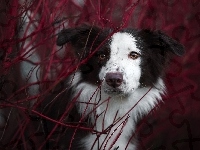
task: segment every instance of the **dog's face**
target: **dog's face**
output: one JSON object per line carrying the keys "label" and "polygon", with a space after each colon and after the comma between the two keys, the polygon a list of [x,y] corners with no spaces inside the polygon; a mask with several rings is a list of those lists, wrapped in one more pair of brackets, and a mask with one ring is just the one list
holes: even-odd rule
{"label": "dog's face", "polygon": [[[105,92],[112,95],[121,94],[125,94],[125,95],[129,93],[135,89],[140,85],[141,71],[141,51],[137,48],[136,43],[136,39],[130,34],[126,32],[119,32],[113,34],[110,39],[109,46],[109,57],[106,62],[104,66],[100,69],[99,76],[99,78],[102,82],[102,86]],[[105,54],[100,57],[105,57]]]}
{"label": "dog's face", "polygon": [[72,46],[75,50],[78,59],[84,62],[79,68],[82,73],[82,78],[80,82],[84,81],[96,85],[100,84],[105,93],[112,96],[117,95],[128,95],[138,88],[146,86],[153,86],[162,75],[170,53],[181,55],[185,52],[182,46],[174,40],[162,33],[158,31],[141,30],[127,29],[122,30],[117,32],[114,32],[108,29],[103,30],[96,27],[86,26],[77,28],[69,29],[64,30],[59,33],[57,41],[57,45],[62,45],[68,42],[70,42]]}

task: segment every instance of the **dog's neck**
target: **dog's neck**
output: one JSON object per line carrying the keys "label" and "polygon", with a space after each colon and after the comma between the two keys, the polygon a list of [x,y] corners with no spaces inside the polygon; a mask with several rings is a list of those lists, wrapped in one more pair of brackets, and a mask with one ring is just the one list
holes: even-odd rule
{"label": "dog's neck", "polygon": [[74,92],[74,96],[81,92],[80,97],[77,99],[83,104],[79,105],[78,105],[80,114],[84,113],[85,115],[89,113],[92,114],[92,111],[101,109],[99,113],[101,113],[104,111],[109,112],[107,111],[112,111],[120,113],[122,110],[123,112],[122,114],[128,113],[132,115],[136,120],[138,116],[148,113],[162,98],[161,97],[165,92],[165,86],[163,80],[159,78],[157,82],[154,86],[150,87],[145,87],[139,88],[135,90],[127,96],[120,95],[116,96],[110,96],[105,93],[101,88],[101,86],[91,85],[93,84],[83,82],[79,83],[81,79],[80,73],[76,73],[73,77],[73,80],[71,84]]}
{"label": "dog's neck", "polygon": [[[98,133],[103,133],[98,137],[99,134],[91,134],[86,137],[83,141],[90,149],[94,143],[94,149],[99,149],[99,142],[102,147],[107,147],[106,149],[114,144],[114,148],[118,146],[123,149],[128,145],[127,150],[131,149],[135,146],[127,142],[130,137],[131,137],[132,133],[135,129],[136,122],[138,118],[146,114],[162,99],[161,97],[165,92],[165,87],[164,83],[162,79],[158,79],[157,83],[152,87],[147,87],[139,88],[134,91],[127,96],[122,96],[124,95],[118,96],[110,96],[106,94],[100,86],[93,85],[89,83],[79,82],[81,79],[80,73],[75,74],[77,75],[72,76],[73,80],[71,83],[72,88],[74,92],[74,97],[80,94],[77,101],[79,112],[83,117],[89,118],[93,127],[94,131]],[[118,141],[116,145],[114,143],[116,137],[118,137]],[[98,141],[95,142],[95,139],[98,139]],[[92,141],[89,143],[87,142]]]}

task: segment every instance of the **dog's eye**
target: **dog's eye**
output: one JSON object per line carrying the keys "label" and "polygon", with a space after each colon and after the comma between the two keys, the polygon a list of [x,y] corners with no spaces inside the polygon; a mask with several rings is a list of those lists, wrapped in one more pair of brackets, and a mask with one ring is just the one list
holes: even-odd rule
{"label": "dog's eye", "polygon": [[104,60],[106,57],[106,55],[104,54],[99,54],[98,56],[99,60]]}
{"label": "dog's eye", "polygon": [[127,56],[130,58],[135,60],[136,59],[140,56],[140,54],[136,52],[132,51],[133,52],[129,52],[131,53]]}

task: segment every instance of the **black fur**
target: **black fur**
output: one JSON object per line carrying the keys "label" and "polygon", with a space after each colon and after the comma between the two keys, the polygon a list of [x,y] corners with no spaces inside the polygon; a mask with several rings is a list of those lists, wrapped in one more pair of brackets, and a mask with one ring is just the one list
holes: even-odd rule
{"label": "black fur", "polygon": [[162,77],[164,74],[164,70],[172,53],[173,53],[179,56],[184,54],[184,50],[183,46],[174,40],[163,33],[159,31],[142,30],[138,32],[137,44],[142,53],[142,57],[141,55],[142,61],[141,65],[142,71],[142,75],[140,81],[142,87],[145,86],[153,86],[157,81],[158,77]]}
{"label": "black fur", "polygon": [[[108,60],[110,54],[108,44],[108,40],[107,40],[110,33],[110,30],[103,30],[99,28],[85,25],[83,25],[83,26],[71,29],[65,29],[63,30],[58,34],[57,45],[62,45],[68,42],[70,42],[73,47],[76,56],[79,62],[83,62],[82,63],[78,69],[82,72],[82,76],[85,81],[95,84],[100,83],[98,76],[99,71],[102,66],[105,65],[106,61],[102,61],[98,58],[101,54],[105,54]],[[102,46],[99,45],[103,44],[102,45]]]}
{"label": "black fur", "polygon": [[[109,36],[112,34],[111,29],[101,29],[97,27],[84,25],[76,28],[65,29],[60,32],[58,36],[57,43],[60,46],[68,42],[74,47],[77,58],[81,61],[87,59],[79,68],[83,76],[83,80],[95,84],[99,81],[98,74],[100,69],[106,62],[109,58],[110,53],[109,46]],[[182,45],[165,34],[159,31],[152,31],[147,29],[143,30],[129,29],[124,29],[119,32],[126,32],[132,34],[136,38],[137,42],[136,42],[138,49],[140,49],[142,53],[141,55],[142,61],[141,65],[142,71],[142,75],[140,81],[141,87],[146,86],[152,86],[156,83],[158,78],[163,76],[164,69],[168,61],[170,53],[173,53],[179,56],[184,55],[184,49]],[[107,58],[103,62],[98,59],[100,54],[105,54]],[[95,54],[92,53],[95,52]]]}
{"label": "black fur", "polygon": [[[67,43],[70,43],[76,56],[78,61],[81,63],[79,69],[82,74],[82,81],[88,82],[94,84],[98,84],[101,82],[98,77],[101,67],[105,65],[107,61],[110,57],[110,50],[109,48],[110,38],[114,32],[110,29],[101,29],[97,27],[84,25],[83,26],[74,28],[64,29],[58,34],[57,45],[61,46]],[[126,32],[131,34],[136,40],[136,44],[137,48],[141,50],[141,57],[142,61],[141,63],[142,75],[140,79],[140,87],[148,86],[152,86],[156,83],[158,78],[164,76],[164,69],[168,61],[170,55],[173,54],[180,56],[184,54],[184,50],[183,46],[168,36],[163,33],[159,31],[153,31],[145,29],[145,30],[128,29],[124,29],[118,32]],[[63,111],[59,111],[57,114],[61,115],[66,108],[64,107],[67,102],[63,103],[64,100],[56,101],[56,103],[60,102],[58,108],[63,107]],[[67,95],[62,95],[59,97],[66,97],[70,100],[69,94],[70,95],[72,91],[68,90]],[[101,55],[105,55],[106,59],[101,60],[100,57]],[[66,135],[65,139],[69,139],[70,135]],[[64,141],[60,143],[69,144]],[[76,112],[76,116],[78,116],[78,112]],[[77,122],[80,120],[76,118]],[[68,149],[68,146],[64,147]],[[54,117],[57,118],[57,116]]]}

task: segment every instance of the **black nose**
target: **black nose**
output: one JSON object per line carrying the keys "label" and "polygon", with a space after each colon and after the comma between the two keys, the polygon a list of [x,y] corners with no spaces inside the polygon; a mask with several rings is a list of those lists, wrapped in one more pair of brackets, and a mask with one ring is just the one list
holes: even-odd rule
{"label": "black nose", "polygon": [[123,78],[123,77],[122,73],[118,72],[114,73],[107,73],[105,79],[106,83],[110,86],[114,88],[118,87],[122,84]]}

